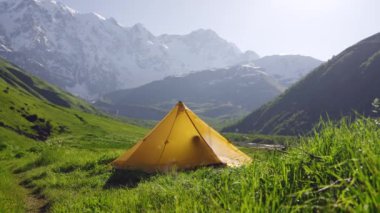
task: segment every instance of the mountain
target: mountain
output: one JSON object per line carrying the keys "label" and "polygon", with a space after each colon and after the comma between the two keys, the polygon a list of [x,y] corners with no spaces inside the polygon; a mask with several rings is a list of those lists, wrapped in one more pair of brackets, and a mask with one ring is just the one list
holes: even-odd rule
{"label": "mountain", "polygon": [[320,118],[329,118],[336,121],[344,116],[351,116],[355,117],[355,112],[368,116],[375,116],[371,103],[380,96],[380,32],[350,47],[317,68],[302,80],[288,90],[274,101],[265,105],[252,113],[236,125],[226,128],[225,131],[253,132],[258,132],[268,134],[277,134],[294,135],[308,133],[313,128]]}
{"label": "mountain", "polygon": [[177,77],[172,76],[161,80],[155,81],[137,88],[123,90],[112,92],[104,96],[102,101],[99,101],[94,105],[109,112],[134,118],[151,119],[159,120],[171,106],[179,100],[182,100],[201,116],[217,118],[229,118],[247,113],[251,110],[257,108],[278,95],[283,91],[283,87],[269,75],[260,68],[247,65],[240,65],[227,68],[201,71]]}
{"label": "mountain", "polygon": [[[11,142],[15,135],[25,136],[30,139],[41,141],[45,141],[53,136],[62,135],[69,135],[73,133],[79,133],[84,135],[89,134],[95,135],[107,132],[118,131],[123,128],[125,132],[129,132],[140,136],[145,131],[141,128],[126,124],[107,117],[101,114],[86,102],[60,89],[33,76],[16,66],[1,58],[0,59],[0,141],[4,142],[9,139]],[[7,139],[10,134],[13,137]]]}
{"label": "mountain", "polygon": [[249,58],[256,58],[257,54],[250,52],[243,53],[233,44],[226,41],[210,30],[198,30],[186,35],[169,35],[155,36],[140,24],[129,27],[120,26],[112,17],[107,19],[95,13],[80,13],[59,2],[51,0],[0,0],[0,55],[38,76],[73,93],[89,99],[97,97],[101,94],[118,89],[135,87],[166,76],[186,73],[193,70],[199,70],[222,67],[239,63]]}
{"label": "mountain", "polygon": [[171,58],[175,58],[180,60],[184,70],[194,70],[192,71],[223,67],[258,58],[260,57],[255,52],[249,51],[243,54],[234,44],[221,39],[214,31],[208,29],[208,30],[201,29],[192,32],[186,35],[162,35],[157,38],[163,42],[167,48],[168,53]]}
{"label": "mountain", "polygon": [[265,68],[266,72],[272,75],[280,82],[284,85],[289,86],[295,83],[303,77],[305,76],[322,63],[322,61],[308,56],[296,55],[275,55],[263,57],[253,61],[256,65]]}

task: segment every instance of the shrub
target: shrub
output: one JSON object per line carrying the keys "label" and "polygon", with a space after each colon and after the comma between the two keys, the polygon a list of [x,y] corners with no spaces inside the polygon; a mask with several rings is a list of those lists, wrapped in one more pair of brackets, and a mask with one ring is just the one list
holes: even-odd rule
{"label": "shrub", "polygon": [[2,151],[6,149],[7,147],[7,145],[1,142],[0,143],[0,151]]}
{"label": "shrub", "polygon": [[14,157],[17,158],[21,158],[25,156],[25,153],[23,152],[19,152],[15,154]]}
{"label": "shrub", "polygon": [[40,147],[30,147],[32,148],[28,149],[28,151],[34,153],[38,153],[42,151],[42,148]]}
{"label": "shrub", "polygon": [[39,157],[35,160],[34,165],[37,167],[42,166],[46,166],[53,163],[58,161],[60,157],[61,156],[59,155],[63,153],[60,153],[56,150],[52,150],[48,149],[49,150],[43,150],[45,151],[41,152]]}

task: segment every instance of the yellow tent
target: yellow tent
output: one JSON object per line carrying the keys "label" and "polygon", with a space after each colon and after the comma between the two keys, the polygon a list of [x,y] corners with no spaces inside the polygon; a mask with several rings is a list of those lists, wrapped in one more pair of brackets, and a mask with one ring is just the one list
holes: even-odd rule
{"label": "yellow tent", "polygon": [[203,121],[181,102],[178,103],[154,128],[146,137],[131,148],[128,151],[112,162],[113,167],[120,169],[139,170],[147,172],[166,171],[172,169],[187,169],[209,165],[216,165],[239,166],[251,162],[251,158],[239,150],[225,139],[225,138]]}

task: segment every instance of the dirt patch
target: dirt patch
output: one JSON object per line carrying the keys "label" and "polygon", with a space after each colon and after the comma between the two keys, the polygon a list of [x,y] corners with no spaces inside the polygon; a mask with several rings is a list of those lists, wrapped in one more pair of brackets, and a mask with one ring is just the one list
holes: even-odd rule
{"label": "dirt patch", "polygon": [[24,201],[26,210],[26,212],[35,213],[44,213],[49,211],[50,204],[49,202],[41,192],[42,191],[38,188],[34,187],[34,185],[30,182],[32,181],[20,181],[19,185],[24,188],[26,196]]}
{"label": "dirt patch", "polygon": [[48,212],[49,202],[45,199],[35,195],[33,192],[29,192],[25,200],[26,212],[35,213],[41,213]]}

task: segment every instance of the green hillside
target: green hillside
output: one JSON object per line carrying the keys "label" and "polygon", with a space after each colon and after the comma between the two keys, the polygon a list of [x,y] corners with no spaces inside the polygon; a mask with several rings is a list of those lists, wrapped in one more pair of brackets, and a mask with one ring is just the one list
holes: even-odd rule
{"label": "green hillside", "polygon": [[22,171],[42,166],[45,166],[58,159],[64,164],[71,160],[83,162],[88,159],[96,159],[107,166],[109,161],[115,158],[126,149],[132,145],[146,133],[146,129],[124,123],[117,120],[104,116],[84,101],[73,96],[56,87],[44,82],[0,58],[0,212],[22,212],[29,209],[27,200],[31,197],[39,197],[32,194],[39,189],[21,184],[28,176]]}
{"label": "green hillside", "polygon": [[246,117],[246,118],[234,125],[225,129],[225,131],[252,132],[257,132],[269,134],[295,135],[309,133],[321,117],[325,119],[339,120],[344,116],[349,116],[354,117],[356,112],[363,115],[370,116],[374,116],[371,103],[380,96],[380,33],[368,38],[352,46],[322,65],[317,68],[311,73],[272,102],[263,106]]}
{"label": "green hillside", "polygon": [[44,141],[54,136],[63,135],[75,135],[80,133],[81,135],[92,134],[103,134],[107,132],[119,132],[120,134],[129,133],[141,135],[145,130],[134,126],[128,125],[106,117],[97,112],[93,107],[84,101],[73,96],[56,87],[46,83],[28,74],[24,71],[0,58],[0,98],[1,102],[0,109],[0,131],[8,130],[32,139]]}

